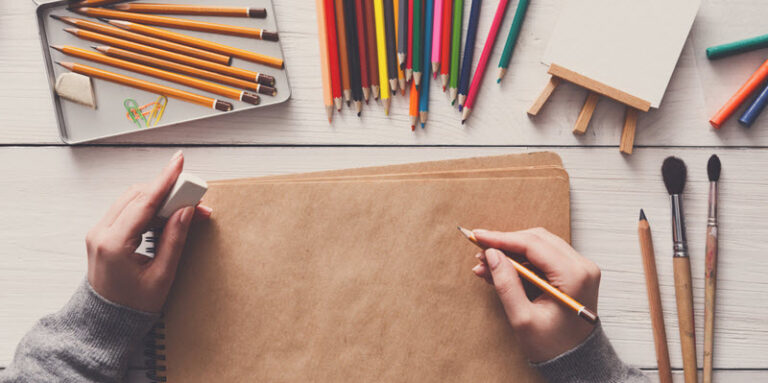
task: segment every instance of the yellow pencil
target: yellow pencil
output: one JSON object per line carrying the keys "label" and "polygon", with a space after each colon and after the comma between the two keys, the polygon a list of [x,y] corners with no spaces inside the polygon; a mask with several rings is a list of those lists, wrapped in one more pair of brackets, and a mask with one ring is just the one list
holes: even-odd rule
{"label": "yellow pencil", "polygon": [[384,20],[383,0],[374,0],[374,6],[376,33],[377,40],[380,86],[380,96],[385,108],[385,114],[388,115],[390,108],[390,91],[388,82],[387,57]]}

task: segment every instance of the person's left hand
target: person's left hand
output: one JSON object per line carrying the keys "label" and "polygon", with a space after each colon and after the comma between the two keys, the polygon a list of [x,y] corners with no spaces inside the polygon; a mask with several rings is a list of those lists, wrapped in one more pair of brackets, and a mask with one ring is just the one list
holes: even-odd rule
{"label": "person's left hand", "polygon": [[180,150],[173,157],[160,174],[150,185],[134,185],[113,205],[97,225],[88,232],[86,239],[88,258],[88,280],[95,291],[103,297],[112,302],[146,312],[160,312],[175,276],[176,269],[186,240],[188,229],[194,215],[204,219],[210,216],[211,210],[201,205],[178,210],[167,220],[158,244],[155,258],[151,259],[135,252],[141,241],[142,237],[182,170],[184,159]]}

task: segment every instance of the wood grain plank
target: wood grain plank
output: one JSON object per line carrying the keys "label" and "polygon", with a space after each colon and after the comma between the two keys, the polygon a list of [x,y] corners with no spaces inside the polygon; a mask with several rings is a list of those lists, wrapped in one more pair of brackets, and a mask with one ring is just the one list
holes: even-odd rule
{"label": "wood grain plank", "polygon": [[[83,277],[86,265],[83,239],[86,232],[118,195],[132,183],[150,180],[173,153],[173,148],[39,148],[7,148],[0,150],[0,173],[6,178],[0,196],[0,210],[5,218],[0,222],[0,308],[0,366],[9,363],[15,345],[37,318],[60,307]],[[558,149],[570,174],[572,190],[573,244],[581,253],[597,262],[603,269],[599,313],[616,349],[628,362],[643,367],[655,367],[655,358],[636,228],[638,209],[645,208],[655,239],[658,270],[673,368],[681,368],[673,286],[668,196],[661,182],[660,165],[665,156],[675,154],[688,162],[690,180],[686,188],[685,203],[692,266],[697,333],[702,334],[704,245],[707,192],[706,162],[711,152],[699,149],[645,149],[625,158],[614,148],[588,149]],[[764,301],[768,285],[764,277],[768,269],[764,259],[768,245],[765,198],[768,193],[768,180],[756,176],[768,165],[768,151],[723,149],[717,151],[724,164],[721,186],[721,244],[719,281],[716,368],[765,368],[764,354],[768,351],[768,307],[754,303]],[[187,148],[187,169],[207,179],[218,179],[499,154],[523,151],[502,148],[195,148]]]}

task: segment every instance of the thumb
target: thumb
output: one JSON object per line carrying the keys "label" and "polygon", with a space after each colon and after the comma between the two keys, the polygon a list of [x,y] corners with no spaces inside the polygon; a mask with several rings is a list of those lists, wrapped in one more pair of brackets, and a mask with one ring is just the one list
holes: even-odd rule
{"label": "thumb", "polygon": [[509,321],[513,328],[517,328],[530,321],[532,304],[526,296],[522,283],[517,272],[502,252],[496,249],[490,248],[485,251],[485,257],[490,270],[495,288],[504,308]]}
{"label": "thumb", "polygon": [[195,211],[195,207],[185,207],[174,213],[167,221],[159,240],[157,255],[153,262],[152,268],[154,269],[155,276],[170,283],[173,281],[178,263],[186,241],[189,227]]}

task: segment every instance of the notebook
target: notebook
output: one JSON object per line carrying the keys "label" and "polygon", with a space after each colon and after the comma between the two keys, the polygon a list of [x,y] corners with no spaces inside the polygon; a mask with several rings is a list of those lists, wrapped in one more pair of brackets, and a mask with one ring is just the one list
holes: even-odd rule
{"label": "notebook", "polygon": [[569,181],[558,157],[548,153],[443,161],[362,169],[212,182],[205,201],[215,210],[211,221],[193,226],[165,312],[164,369],[168,382],[232,381],[289,382],[385,382],[402,381],[435,382],[539,382],[539,377],[529,368],[493,290],[470,272],[477,249],[458,234],[455,226],[516,230],[542,225],[568,241],[570,237]]}

